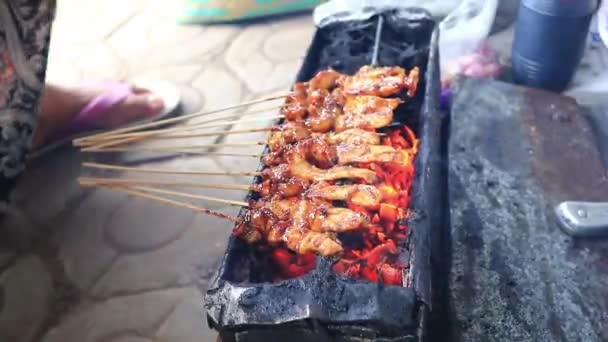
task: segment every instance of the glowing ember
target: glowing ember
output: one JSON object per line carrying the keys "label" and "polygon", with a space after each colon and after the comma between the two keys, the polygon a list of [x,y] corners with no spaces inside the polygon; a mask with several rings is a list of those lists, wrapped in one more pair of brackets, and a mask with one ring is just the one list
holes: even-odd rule
{"label": "glowing ember", "polygon": [[[405,126],[402,130],[394,130],[381,142],[385,145],[395,147],[402,151],[404,159],[404,163],[390,163],[359,165],[374,170],[381,181],[379,188],[383,195],[383,201],[377,210],[364,210],[371,218],[372,225],[368,230],[351,234],[357,236],[340,236],[346,247],[341,259],[336,262],[333,267],[333,271],[349,276],[394,285],[403,285],[403,270],[409,267],[398,262],[399,250],[397,246],[403,245],[408,233],[408,227],[402,223],[407,218],[409,205],[411,197],[411,187],[414,177],[414,160],[418,147],[418,141],[412,131]],[[361,212],[362,209],[350,207]]]}

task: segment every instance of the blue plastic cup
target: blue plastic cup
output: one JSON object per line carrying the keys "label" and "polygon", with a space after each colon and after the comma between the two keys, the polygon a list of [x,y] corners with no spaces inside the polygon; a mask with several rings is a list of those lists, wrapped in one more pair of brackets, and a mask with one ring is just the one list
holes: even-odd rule
{"label": "blue plastic cup", "polygon": [[525,85],[560,92],[566,89],[573,77],[575,71],[583,56],[591,19],[598,4],[597,0],[522,0],[520,7],[516,26],[512,60],[514,82]]}

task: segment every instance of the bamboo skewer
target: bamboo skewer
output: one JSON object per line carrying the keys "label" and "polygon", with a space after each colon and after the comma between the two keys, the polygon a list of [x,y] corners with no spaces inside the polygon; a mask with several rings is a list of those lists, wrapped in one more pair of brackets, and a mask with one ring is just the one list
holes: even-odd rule
{"label": "bamboo skewer", "polygon": [[216,211],[193,205],[189,203],[174,200],[150,194],[146,192],[138,190],[133,190],[128,188],[116,186],[110,186],[97,184],[93,185],[89,184],[81,184],[84,186],[92,186],[102,188],[106,188],[114,191],[121,192],[137,197],[143,198],[174,206],[189,209],[201,213],[217,217],[231,221],[237,223],[241,221],[239,218]]}
{"label": "bamboo skewer", "polygon": [[196,151],[191,150],[187,149],[179,149],[167,147],[120,147],[115,148],[110,148],[98,150],[97,149],[93,150],[84,151],[82,152],[97,153],[104,153],[127,152],[138,152],[161,153],[166,153],[187,154],[197,156],[206,156],[229,157],[241,157],[260,158],[264,155],[260,153],[252,153],[230,152],[218,152]]}
{"label": "bamboo skewer", "polygon": [[[196,130],[197,129],[224,126],[239,123],[244,123],[280,119],[284,117],[284,115],[269,116],[271,117],[229,121],[223,122],[215,122],[203,125],[196,125],[159,130],[144,132],[139,132],[120,134],[108,136],[107,138],[97,139],[91,142],[87,141],[77,143],[77,146],[86,146],[90,144],[94,144],[100,142],[106,142],[110,139],[110,142],[101,145],[104,147],[108,147],[117,145],[123,143],[123,141],[113,143],[112,140],[116,139],[131,138],[139,138],[168,139],[191,138],[199,137],[205,133],[179,134],[158,136],[164,134],[179,133]],[[128,140],[125,142],[129,142],[133,140]],[[91,146],[97,148],[100,146]]]}
{"label": "bamboo skewer", "polygon": [[96,184],[117,185],[140,185],[163,186],[168,186],[202,188],[229,190],[251,190],[252,186],[248,185],[234,184],[224,184],[220,183],[216,184],[212,183],[186,182],[169,181],[159,180],[126,179],[120,178],[109,178],[87,177],[81,177],[77,180],[82,184],[92,185]]}
{"label": "bamboo skewer", "polygon": [[192,199],[197,199],[214,202],[232,205],[244,207],[249,207],[248,203],[241,201],[228,200],[209,196],[191,194],[187,193],[169,190],[155,188],[144,186],[132,186],[128,188],[130,188],[143,191],[174,196]]}
{"label": "bamboo skewer", "polygon": [[[238,130],[231,130],[211,132],[201,133],[181,134],[161,136],[155,136],[151,137],[151,140],[155,140],[159,139],[163,140],[168,139],[181,139],[202,137],[219,136],[223,136],[237,134],[241,134],[263,132],[269,132],[275,130],[275,129],[271,127],[265,128],[250,129]],[[122,145],[133,141],[137,141],[141,140],[141,137],[126,137],[128,138],[119,139],[115,141],[111,141],[107,142],[97,145],[92,145],[85,148],[82,150],[85,151],[101,150],[109,148]]]}
{"label": "bamboo skewer", "polygon": [[[155,136],[159,134],[175,131],[175,132],[193,130],[200,128],[206,128],[205,124],[210,124],[233,118],[244,118],[268,112],[280,108],[280,105],[268,108],[258,110],[244,114],[233,114],[225,117],[193,123],[190,126],[186,125],[169,129],[149,130],[144,132],[140,132],[119,134],[114,134],[93,139],[87,137],[74,141],[74,146],[88,146],[96,144],[103,141],[109,141],[106,146],[114,146],[120,144],[112,140],[122,137],[134,137],[131,139],[125,139],[125,142],[137,141],[149,136]],[[284,117],[281,115],[268,117],[269,120]],[[230,121],[219,125],[230,124]],[[247,122],[246,120],[238,122]]]}
{"label": "bamboo skewer", "polygon": [[[131,138],[126,138],[115,140],[110,140],[104,143],[98,144],[92,144],[85,148],[84,150],[89,149],[94,149],[94,150],[117,146],[131,142],[135,142],[141,140],[141,138],[137,137],[129,137]],[[87,146],[86,144],[82,146]]]}
{"label": "bamboo skewer", "polygon": [[193,171],[171,170],[167,169],[145,168],[132,167],[98,163],[84,162],[83,167],[89,168],[106,170],[127,171],[143,173],[168,174],[178,175],[207,176],[220,176],[224,175],[231,176],[258,176],[262,173],[258,172],[220,172],[198,171]]}
{"label": "bamboo skewer", "polygon": [[143,146],[127,147],[96,148],[92,147],[82,149],[83,152],[94,152],[98,153],[107,152],[126,152],[130,151],[151,152],[164,152],[187,153],[198,154],[207,152],[201,151],[196,151],[195,149],[213,148],[230,147],[240,147],[261,146],[265,145],[265,142],[248,142],[246,143],[219,143],[203,144],[184,146],[160,147],[145,147]]}
{"label": "bamboo skewer", "polygon": [[84,141],[121,133],[126,133],[148,128],[157,127],[171,123],[184,121],[192,118],[210,115],[236,109],[259,103],[271,101],[283,98],[289,95],[289,92],[254,100],[218,109],[205,112],[199,112],[162,120],[126,127],[92,135],[84,138],[76,139],[73,141],[77,144]]}
{"label": "bamboo skewer", "polygon": [[[282,105],[272,105],[274,106],[254,110],[243,113],[231,113],[225,114],[217,118],[204,120],[205,121],[194,121],[197,119],[193,119],[189,124],[200,124],[213,122],[219,120],[224,120],[238,118],[244,118],[248,117],[257,116],[260,114],[266,113],[278,110],[284,106]],[[224,114],[222,113],[216,113],[219,114]]]}
{"label": "bamboo skewer", "polygon": [[[139,132],[119,134],[114,134],[93,139],[87,137],[74,141],[74,146],[86,146],[95,144],[99,141],[111,141],[127,134],[127,136],[132,136],[136,133],[145,136],[165,133],[169,130],[173,131],[192,130],[199,128],[204,128],[204,124],[208,124],[235,118],[244,118],[268,112],[275,109],[278,109],[282,106],[276,106],[242,114],[239,113],[220,118],[213,119],[185,125],[168,129],[150,130],[143,132]],[[282,116],[275,116],[278,118],[282,118]],[[269,117],[268,119],[276,118],[275,117]]]}

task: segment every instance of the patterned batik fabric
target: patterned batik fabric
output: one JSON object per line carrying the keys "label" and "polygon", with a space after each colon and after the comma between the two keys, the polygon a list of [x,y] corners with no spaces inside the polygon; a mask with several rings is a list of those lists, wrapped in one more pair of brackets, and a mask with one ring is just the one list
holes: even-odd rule
{"label": "patterned batik fabric", "polygon": [[16,177],[22,173],[25,167],[26,155],[32,139],[32,135],[36,127],[39,103],[43,89],[50,39],[50,33],[56,5],[54,0],[0,0],[0,198],[5,198]]}

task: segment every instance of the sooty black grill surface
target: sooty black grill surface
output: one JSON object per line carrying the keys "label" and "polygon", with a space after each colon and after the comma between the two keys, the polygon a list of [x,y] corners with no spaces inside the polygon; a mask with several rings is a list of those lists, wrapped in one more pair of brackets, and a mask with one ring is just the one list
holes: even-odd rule
{"label": "sooty black grill surface", "polygon": [[[205,300],[209,325],[220,332],[223,340],[257,341],[404,341],[420,339],[431,302],[431,228],[443,219],[445,212],[443,202],[445,187],[442,125],[444,120],[436,111],[439,93],[437,42],[434,22],[429,14],[419,9],[382,12],[384,22],[379,48],[378,61],[379,65],[398,65],[408,69],[417,66],[422,70],[418,94],[398,111],[395,124],[406,123],[415,130],[420,140],[420,150],[416,160],[417,173],[415,178],[411,208],[415,213],[408,223],[412,232],[407,244],[400,247],[404,256],[413,256],[409,276],[412,282],[410,287],[387,286],[337,275],[331,271],[331,259],[317,257],[317,267],[306,276],[275,283],[271,282],[265,265],[252,248],[237,238],[232,236],[217,275],[207,292]],[[352,74],[362,66],[370,64],[373,55],[378,15],[367,20],[355,22],[339,22],[318,29],[296,81],[307,81],[318,71],[330,67],[342,72]]]}

